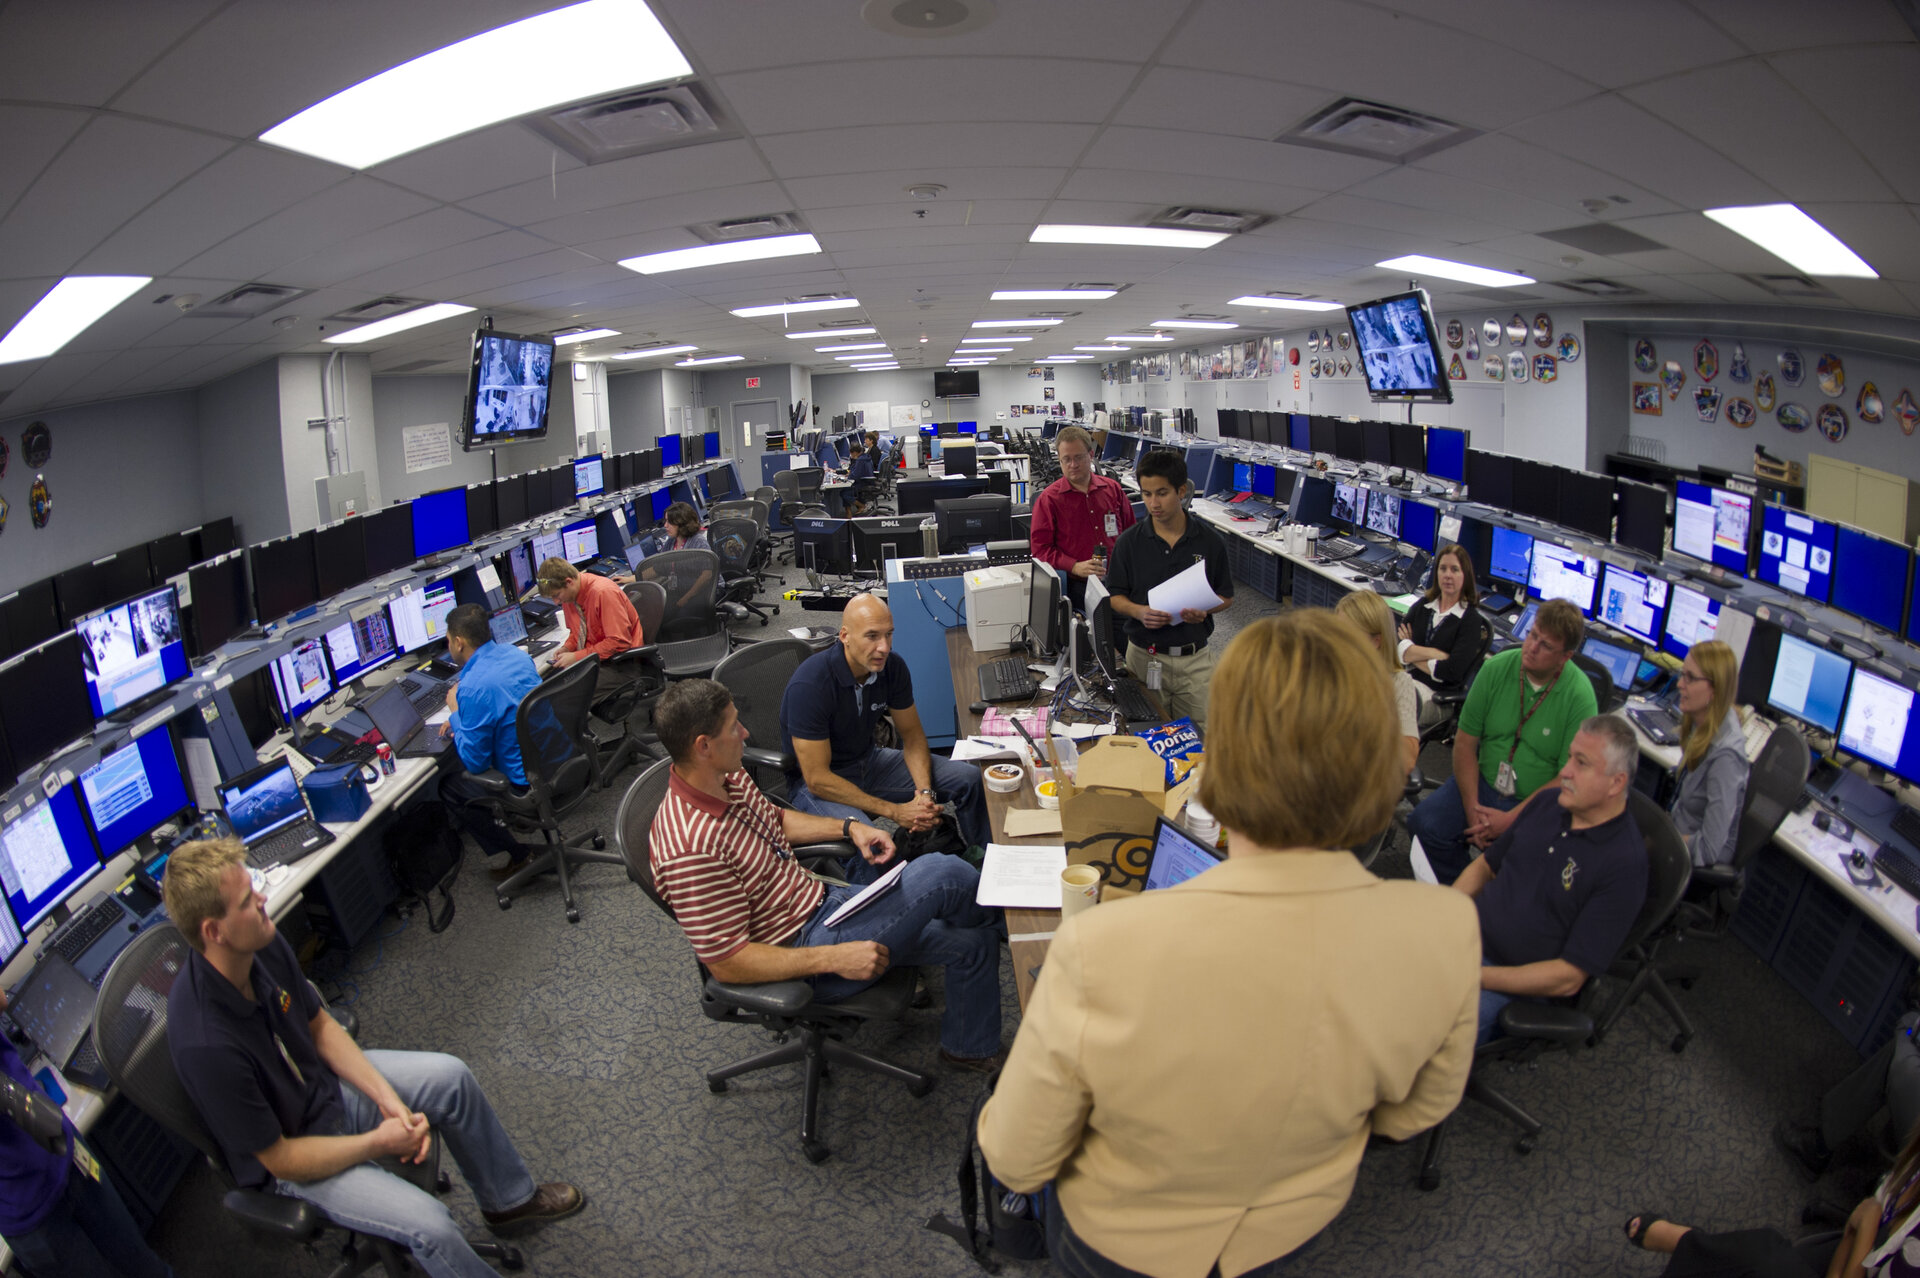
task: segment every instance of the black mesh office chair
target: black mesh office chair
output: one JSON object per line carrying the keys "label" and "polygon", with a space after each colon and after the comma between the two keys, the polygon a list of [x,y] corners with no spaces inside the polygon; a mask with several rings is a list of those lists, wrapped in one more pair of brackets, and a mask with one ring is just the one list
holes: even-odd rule
{"label": "black mesh office chair", "polygon": [[[113,1085],[130,1103],[199,1150],[226,1188],[221,1205],[251,1234],[265,1242],[314,1247],[329,1229],[342,1230],[341,1259],[330,1278],[350,1278],[378,1267],[391,1278],[413,1272],[405,1249],[385,1239],[360,1234],[335,1223],[316,1205],[266,1189],[234,1187],[226,1159],[181,1084],[169,1052],[168,1001],[174,982],[187,965],[191,951],[182,933],[169,922],[146,929],[122,951],[102,980],[93,1015],[92,1040]],[[445,1193],[451,1185],[438,1168],[441,1142],[436,1138],[428,1158],[418,1165],[383,1159],[381,1165],[429,1192]],[[511,1271],[522,1268],[521,1252],[512,1247],[484,1240],[468,1240],[474,1251]]]}
{"label": "black mesh office chair", "polygon": [[642,561],[639,572],[642,582],[660,585],[665,593],[665,606],[656,630],[642,630],[657,650],[668,679],[706,677],[732,648],[732,638],[716,608],[715,594],[720,576],[719,557],[710,550],[683,549],[652,556]]}
{"label": "black mesh office chair", "polygon": [[793,637],[759,641],[734,651],[716,666],[711,677],[729,689],[741,721],[750,733],[745,751],[745,764],[764,793],[783,797],[786,793],[786,758],[781,751],[780,707],[785,689],[800,665],[814,653],[813,645]]}
{"label": "black mesh office chair", "polygon": [[1571,657],[1571,661],[1589,680],[1593,688],[1597,708],[1600,713],[1609,713],[1624,703],[1625,698],[1614,683],[1610,674],[1600,662],[1582,652],[1575,652]]}
{"label": "black mesh office chair", "polygon": [[748,560],[749,568],[756,582],[776,581],[781,579],[779,574],[766,571],[774,556],[770,532],[770,496],[769,499],[745,498],[716,503],[709,508],[708,517],[710,524],[724,519],[745,518],[753,521],[755,528],[752,550]]}
{"label": "black mesh office chair", "polygon": [[760,583],[752,568],[752,560],[757,538],[756,526],[750,518],[731,517],[710,520],[706,531],[709,544],[718,558],[721,576],[716,592],[716,604],[723,609],[734,609],[757,616],[764,628],[779,605],[763,605],[754,600]]}
{"label": "black mesh office chair", "polygon": [[785,472],[794,478],[797,488],[797,496],[800,503],[807,504],[822,503],[822,492],[826,475],[825,469],[821,467],[805,467]]}
{"label": "black mesh office chair", "polygon": [[[1531,1152],[1543,1125],[1489,1082],[1487,1068],[1497,1060],[1526,1065],[1553,1048],[1571,1051],[1593,1040],[1602,996],[1601,981],[1596,973],[1573,999],[1555,1002],[1515,999],[1502,1009],[1497,1036],[1477,1049],[1464,1096],[1501,1114],[1522,1130],[1514,1146],[1521,1155]],[[1647,896],[1614,961],[1634,953],[1672,916],[1687,882],[1688,858],[1671,826],[1657,806],[1636,791],[1629,791],[1629,808],[1638,826],[1645,815],[1648,823],[1640,826],[1649,861]],[[1428,1132],[1418,1177],[1419,1188],[1430,1191],[1440,1185],[1439,1159],[1450,1117]]]}
{"label": "black mesh office chair", "polygon": [[770,536],[777,544],[784,542],[784,556],[791,562],[794,553],[793,521],[804,503],[800,491],[798,473],[792,470],[784,470],[775,472],[773,490],[777,496],[776,508],[770,510],[770,518],[776,519],[779,527],[770,532]]}
{"label": "black mesh office chair", "polygon": [[523,696],[515,719],[528,785],[519,788],[498,770],[465,774],[485,789],[485,798],[475,801],[491,808],[513,830],[541,835],[544,846],[530,857],[528,864],[497,886],[496,897],[501,909],[511,908],[514,895],[539,876],[550,873],[557,877],[568,922],[577,923],[581,914],[574,900],[571,869],[580,864],[621,864],[617,853],[605,851],[605,840],[596,829],[568,840],[560,822],[593,795],[599,780],[597,744],[590,735],[589,719],[599,667],[598,657],[589,656],[550,678]]}
{"label": "black mesh office chair", "polygon": [[[1689,851],[1667,812],[1641,791],[1632,790],[1628,805],[1647,845],[1651,860],[1657,853],[1659,865],[1669,874],[1677,874],[1678,886],[1672,888],[1673,904],[1657,929],[1625,948],[1608,969],[1608,977],[1627,982],[1619,994],[1608,1002],[1596,1022],[1592,1042],[1597,1045],[1641,995],[1651,995],[1675,1025],[1675,1034],[1668,1044],[1674,1053],[1682,1052],[1694,1033],[1693,1026],[1673,995],[1660,962],[1663,950],[1677,942],[1676,908],[1686,888],[1692,870]],[[1658,873],[1648,889],[1666,891],[1671,884]]]}
{"label": "black mesh office chair", "polygon": [[[911,1095],[922,1098],[933,1089],[934,1077],[848,1046],[841,1040],[866,1021],[903,1019],[912,1002],[917,968],[893,967],[875,984],[837,1003],[815,1004],[812,986],[802,979],[742,986],[720,982],[697,960],[701,1009],[710,1019],[761,1026],[774,1032],[781,1045],[705,1074],[710,1091],[724,1095],[729,1078],[794,1062],[804,1066],[801,1148],[810,1162],[823,1162],[831,1153],[820,1140],[818,1112],[821,1088],[834,1065],[903,1081]],[[649,857],[650,826],[668,787],[669,763],[662,762],[646,770],[629,789],[618,812],[616,836],[629,876],[670,919],[675,916],[656,888]],[[837,860],[855,851],[849,844],[796,848],[795,857],[804,861]]]}
{"label": "black mesh office chair", "polygon": [[[1734,913],[1752,861],[1771,842],[1780,825],[1801,798],[1810,771],[1811,755],[1805,740],[1794,726],[1783,723],[1775,726],[1751,767],[1737,834],[1734,858],[1729,864],[1693,868],[1687,900],[1678,915],[1687,939],[1716,939],[1723,935]],[[1689,987],[1696,973],[1681,973],[1669,977]]]}

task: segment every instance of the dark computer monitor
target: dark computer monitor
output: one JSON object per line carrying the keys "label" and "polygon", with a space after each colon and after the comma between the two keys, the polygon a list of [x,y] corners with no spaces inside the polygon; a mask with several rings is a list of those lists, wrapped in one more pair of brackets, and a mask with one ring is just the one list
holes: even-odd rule
{"label": "dark computer monitor", "polygon": [[1722,605],[1718,599],[1692,587],[1676,583],[1672,585],[1665,624],[1661,638],[1661,650],[1683,659],[1694,644],[1715,638]]}
{"label": "dark computer monitor", "polygon": [[1216,410],[1217,432],[1220,439],[1239,439],[1239,428],[1236,410],[1221,408]]}
{"label": "dark computer monitor", "polygon": [[603,494],[606,490],[606,462],[603,457],[596,455],[577,459],[572,464],[572,500]]}
{"label": "dark computer monitor", "polygon": [[1831,596],[1832,606],[1897,635],[1903,633],[1913,553],[1903,545],[1843,524],[1837,526]]}
{"label": "dark computer monitor", "polygon": [[979,474],[977,451],[977,446],[947,445],[943,450],[943,473],[947,476],[973,476]]}
{"label": "dark computer monitor", "polygon": [[325,599],[358,586],[368,578],[364,533],[365,519],[354,515],[338,523],[315,530],[313,541],[317,598]]}
{"label": "dark computer monitor", "polygon": [[237,676],[227,690],[237,719],[250,744],[258,751],[278,732],[280,727],[273,706],[272,681],[268,667],[262,666],[248,673]]}
{"label": "dark computer monitor", "polygon": [[1759,553],[1754,559],[1755,578],[1786,591],[1825,604],[1828,600],[1834,567],[1835,525],[1790,508],[1769,504],[1763,507]]}
{"label": "dark computer monitor", "polygon": [[1914,690],[1909,683],[1863,666],[1855,668],[1835,745],[1843,752],[1884,768],[1908,784],[1920,784],[1920,714],[1915,713]]}
{"label": "dark computer monitor", "polygon": [[514,475],[494,481],[497,523],[499,527],[508,528],[526,521],[530,516],[527,497],[526,476]]}
{"label": "dark computer monitor", "polygon": [[1546,521],[1559,522],[1561,476],[1563,472],[1558,466],[1523,458],[1513,458],[1512,463],[1512,477],[1513,499],[1510,509],[1519,514]]}
{"label": "dark computer monitor", "polygon": [[1614,542],[1658,559],[1663,559],[1666,539],[1668,491],[1664,488],[1626,479],[1615,479],[1616,514]]}
{"label": "dark computer monitor", "polygon": [[531,557],[537,575],[540,565],[551,559],[564,557],[564,542],[558,527],[536,531],[530,541]]}
{"label": "dark computer monitor", "polygon": [[1513,459],[1507,455],[1470,449],[1466,455],[1466,483],[1469,496],[1474,502],[1501,510],[1511,510],[1513,506]]}
{"label": "dark computer monitor", "polygon": [[194,562],[198,562],[239,549],[234,518],[229,516],[205,521],[195,529],[189,530],[194,538]]}
{"label": "dark computer monitor", "polygon": [[1516,594],[1523,594],[1531,578],[1531,564],[1535,540],[1528,534],[1517,530],[1496,525],[1492,527],[1490,553],[1487,565],[1487,577],[1513,585]]}
{"label": "dark computer monitor", "polygon": [[1314,451],[1312,444],[1312,428],[1310,415],[1301,413],[1290,413],[1288,417],[1287,447],[1304,453]]}
{"label": "dark computer monitor", "polygon": [[653,490],[648,496],[648,509],[655,526],[664,519],[667,509],[673,504],[674,498],[672,490],[666,487]]}
{"label": "dark computer monitor", "polygon": [[422,495],[412,501],[414,552],[415,558],[425,558],[466,544],[471,540],[467,524],[466,489],[450,488]]}
{"label": "dark computer monitor", "polygon": [[1367,420],[1362,422],[1364,461],[1386,467],[1394,466],[1392,442],[1392,426],[1385,421]]}
{"label": "dark computer monitor", "polygon": [[918,557],[920,550],[920,517],[897,516],[871,516],[852,520],[852,551],[855,564],[862,573],[884,577],[886,560]]}
{"label": "dark computer monitor", "polygon": [[194,566],[188,574],[191,605],[187,612],[195,656],[207,656],[253,623],[252,600],[247,588],[245,555],[234,552]]}
{"label": "dark computer monitor", "polygon": [[136,549],[107,556],[55,574],[53,580],[63,625],[69,626],[80,617],[146,589],[153,581],[144,545]]}
{"label": "dark computer monitor", "polygon": [[184,779],[170,728],[164,725],[106,755],[79,775],[78,793],[102,855],[110,860],[161,824],[190,806]]}
{"label": "dark computer monitor", "polygon": [[1544,601],[1558,599],[1572,603],[1587,617],[1593,617],[1601,563],[1595,558],[1585,556],[1542,538],[1532,545],[1530,583],[1534,595]]}
{"label": "dark computer monitor", "polygon": [[283,723],[290,725],[333,693],[334,684],[322,637],[317,636],[299,642],[269,664],[277,705]]}
{"label": "dark computer monitor", "polygon": [[1298,482],[1290,512],[1293,523],[1305,525],[1324,525],[1331,520],[1334,502],[1334,482],[1322,475],[1302,475]]}
{"label": "dark computer monitor", "polygon": [[1427,461],[1426,432],[1424,425],[1408,422],[1393,422],[1388,424],[1390,437],[1390,466],[1412,473],[1420,473],[1426,470]]}
{"label": "dark computer monitor", "polygon": [[1065,641],[1062,625],[1065,612],[1065,598],[1058,574],[1035,562],[1031,570],[1027,640],[1029,650],[1036,655],[1051,658],[1063,650]]}
{"label": "dark computer monitor", "polygon": [[1334,486],[1334,497],[1330,522],[1345,532],[1350,532],[1364,526],[1369,495],[1369,490],[1357,484],[1336,482]]}
{"label": "dark computer monitor", "polygon": [[1298,477],[1298,472],[1287,466],[1273,467],[1272,493],[1268,494],[1281,504],[1291,504]]}
{"label": "dark computer monitor", "polygon": [[193,533],[177,532],[148,542],[146,547],[152,582],[162,583],[185,574],[196,559]]}
{"label": "dark computer monitor", "polygon": [[597,520],[590,518],[568,523],[562,526],[560,532],[562,543],[561,556],[577,567],[600,557]]}
{"label": "dark computer monitor", "polygon": [[657,438],[656,444],[663,469],[676,467],[682,464],[682,450],[681,437],[677,435],[663,435]]}
{"label": "dark computer monitor", "polygon": [[1335,418],[1335,455],[1341,459],[1356,462],[1365,461],[1365,432],[1362,423]]}
{"label": "dark computer monitor", "polygon": [[1830,735],[1837,731],[1854,665],[1847,657],[1805,637],[1787,632],[1767,621],[1756,621],[1741,662],[1738,699],[1742,704],[1763,704]]}
{"label": "dark computer monitor", "polygon": [[962,553],[994,541],[1011,539],[1011,506],[1008,500],[997,495],[982,496],[936,501],[934,509],[938,530],[938,542],[941,553]]}
{"label": "dark computer monitor", "polygon": [[414,561],[411,504],[403,502],[382,508],[364,517],[363,535],[367,571],[369,578],[382,576],[408,566]]}
{"label": "dark computer monitor", "polygon": [[95,723],[78,633],[69,631],[0,665],[0,730],[4,733],[13,767],[23,773],[92,730]]}
{"label": "dark computer monitor", "polygon": [[30,931],[102,869],[102,862],[84,822],[72,786],[61,786],[44,802],[32,804],[0,830],[0,855],[7,863],[4,881],[9,909],[23,931]]}
{"label": "dark computer monitor", "polygon": [[495,485],[489,481],[467,486],[466,490],[467,524],[470,539],[478,539],[497,531],[501,526],[498,510]]}
{"label": "dark computer monitor", "polygon": [[825,573],[849,574],[852,570],[851,520],[812,516],[802,516],[793,519],[794,561],[797,567]]}
{"label": "dark computer monitor", "polygon": [[[1450,544],[1458,544],[1470,556],[1484,592],[1491,584],[1486,576],[1492,557],[1492,542],[1493,526],[1483,521],[1468,517],[1443,516],[1435,538],[1442,548]],[[1448,535],[1450,525],[1453,531],[1452,537]]]}
{"label": "dark computer monitor", "polygon": [[1649,645],[1658,644],[1663,633],[1670,588],[1669,583],[1659,576],[1643,573],[1608,563],[1603,566],[1599,593],[1594,618]]}
{"label": "dark computer monitor", "polygon": [[274,622],[290,614],[312,606],[319,597],[312,549],[313,529],[250,547],[247,552],[255,599],[255,615],[264,623]]}
{"label": "dark computer monitor", "polygon": [[664,453],[664,446],[657,442],[656,447],[642,451],[640,457],[644,465],[644,477],[640,482],[657,482],[663,478],[666,464]]}
{"label": "dark computer monitor", "polygon": [[1429,475],[1455,483],[1465,482],[1465,457],[1470,441],[1469,432],[1463,429],[1436,427],[1429,427],[1426,433],[1427,464],[1426,471]]}
{"label": "dark computer monitor", "polygon": [[1753,523],[1753,500],[1752,495],[1682,480],[1676,482],[1672,543],[1673,549],[1742,576],[1747,575]]}
{"label": "dark computer monitor", "polygon": [[1401,502],[1400,519],[1400,539],[1416,549],[1431,555],[1436,552],[1436,539],[1438,512],[1435,507],[1426,503],[1408,499]]}
{"label": "dark computer monitor", "polygon": [[912,514],[929,515],[935,513],[935,502],[956,499],[984,494],[988,489],[987,480],[978,477],[917,480],[902,480],[896,486],[896,509],[901,516]]}
{"label": "dark computer monitor", "polygon": [[0,600],[0,662],[8,659],[62,633],[66,628],[61,622],[53,579],[49,577],[22,587]]}
{"label": "dark computer monitor", "polygon": [[170,583],[76,620],[75,632],[82,639],[82,659],[94,716],[104,717],[131,706],[187,676],[189,668],[176,590]]}
{"label": "dark computer monitor", "polygon": [[732,466],[723,466],[707,474],[708,495],[712,501],[732,500],[736,493]]}
{"label": "dark computer monitor", "polygon": [[1251,436],[1253,442],[1266,445],[1275,443],[1275,413],[1255,410],[1243,415],[1251,420]]}
{"label": "dark computer monitor", "polygon": [[1337,444],[1337,432],[1335,419],[1322,415],[1311,415],[1310,420],[1309,441],[1311,446],[1310,451],[1316,454],[1335,455]]}
{"label": "dark computer monitor", "polygon": [[1365,526],[1368,530],[1380,533],[1394,540],[1400,540],[1403,502],[1398,494],[1382,490],[1372,490],[1368,497],[1365,521]]}
{"label": "dark computer monitor", "polygon": [[1570,470],[1560,472],[1559,511],[1555,517],[1557,522],[1574,529],[1597,541],[1612,541],[1615,482],[1612,477]]}

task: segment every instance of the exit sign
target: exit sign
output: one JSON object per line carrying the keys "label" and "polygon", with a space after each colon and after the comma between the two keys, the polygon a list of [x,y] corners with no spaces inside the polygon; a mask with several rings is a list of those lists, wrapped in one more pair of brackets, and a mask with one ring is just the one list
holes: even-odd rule
{"label": "exit sign", "polygon": [[757,376],[753,376],[745,378],[745,385],[747,389],[758,389],[761,384],[761,378]]}

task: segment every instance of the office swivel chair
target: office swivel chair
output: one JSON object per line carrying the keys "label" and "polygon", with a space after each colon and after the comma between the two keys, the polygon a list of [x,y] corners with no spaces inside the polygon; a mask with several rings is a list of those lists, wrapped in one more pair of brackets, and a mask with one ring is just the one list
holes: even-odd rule
{"label": "office swivel chair", "polygon": [[[1593,1040],[1601,996],[1599,975],[1590,978],[1575,998],[1554,1003],[1516,998],[1502,1009],[1497,1037],[1477,1049],[1464,1096],[1498,1112],[1522,1130],[1514,1148],[1521,1154],[1530,1153],[1544,1125],[1491,1084],[1488,1067],[1497,1060],[1526,1065],[1554,1047],[1570,1051]],[[1629,790],[1629,810],[1640,827],[1649,860],[1647,896],[1614,961],[1633,954],[1672,916],[1687,882],[1688,858],[1676,835],[1670,838],[1659,832],[1666,815],[1644,795]],[[1440,1184],[1439,1158],[1451,1117],[1428,1131],[1418,1178],[1419,1188],[1430,1191]],[[1671,835],[1670,821],[1664,828]]]}
{"label": "office swivel chair", "polygon": [[755,642],[732,652],[715,667],[711,677],[729,689],[741,722],[749,732],[744,764],[762,790],[770,796],[785,797],[787,758],[780,750],[781,732],[779,713],[784,691],[800,665],[813,654],[813,646],[805,640],[790,637]]}
{"label": "office swivel chair", "polygon": [[[1469,689],[1490,653],[1492,638],[1492,626],[1476,609],[1466,615],[1480,623],[1480,641],[1478,651],[1471,660],[1465,675],[1457,687],[1430,691],[1430,702],[1440,713],[1435,722],[1421,729],[1419,739],[1421,754],[1429,745],[1440,744],[1450,749],[1458,731],[1458,719]],[[1409,788],[1404,797],[1416,803],[1423,790],[1438,788],[1452,772],[1446,768],[1434,777],[1426,777],[1417,766],[1409,781]]]}
{"label": "office swivel chair", "polygon": [[1668,1044],[1674,1053],[1682,1053],[1695,1031],[1675,998],[1660,964],[1663,948],[1677,941],[1676,910],[1692,871],[1689,852],[1667,812],[1641,791],[1631,790],[1628,804],[1653,860],[1658,845],[1658,866],[1649,887],[1650,897],[1656,890],[1664,894],[1672,887],[1661,872],[1679,877],[1678,888],[1671,888],[1674,906],[1653,932],[1626,947],[1608,968],[1608,977],[1626,982],[1625,988],[1608,1003],[1596,1023],[1592,1041],[1597,1046],[1625,1012],[1644,994],[1650,994],[1673,1022],[1676,1032]]}
{"label": "office swivel chair", "polygon": [[[1751,766],[1737,834],[1734,858],[1729,864],[1693,868],[1687,899],[1677,917],[1685,939],[1717,939],[1724,935],[1738,905],[1749,867],[1760,851],[1769,845],[1783,820],[1800,800],[1810,771],[1810,751],[1799,731],[1788,723],[1777,724]],[[1697,973],[1682,972],[1669,977],[1689,988]]]}
{"label": "office swivel chair", "polygon": [[773,488],[777,496],[777,510],[770,511],[770,517],[777,519],[778,527],[772,534],[776,541],[784,541],[784,557],[791,563],[794,554],[793,531],[793,521],[804,502],[801,496],[798,472],[792,470],[776,471]]}
{"label": "office swivel chair", "polygon": [[[782,1045],[705,1074],[710,1092],[725,1095],[729,1078],[779,1065],[803,1063],[804,1071],[801,1147],[808,1161],[818,1164],[831,1155],[820,1139],[818,1111],[821,1089],[834,1065],[904,1081],[911,1095],[922,1098],[933,1089],[934,1077],[846,1045],[842,1040],[866,1021],[901,1021],[912,1002],[917,968],[892,967],[878,982],[844,1000],[830,1004],[815,1004],[812,986],[802,979],[741,986],[718,981],[696,958],[701,989],[700,1008],[710,1019],[757,1025],[772,1031]],[[618,812],[616,836],[629,876],[670,919],[676,917],[654,884],[649,848],[650,830],[655,812],[667,793],[670,762],[660,762],[643,773],[628,791]],[[838,858],[855,853],[850,843],[794,848],[794,856],[803,862],[829,861],[828,872],[835,872]]]}
{"label": "office swivel chair", "polygon": [[1600,662],[1582,652],[1576,652],[1571,655],[1571,663],[1587,676],[1593,687],[1597,709],[1601,713],[1609,713],[1619,708],[1625,699],[1624,694],[1619,691],[1610,674]]}
{"label": "office swivel chair", "polygon": [[[316,1205],[266,1189],[245,1189],[233,1186],[226,1159],[185,1091],[174,1068],[168,1041],[168,999],[175,980],[188,964],[191,950],[179,929],[168,921],[145,930],[121,952],[102,980],[92,1022],[92,1039],[113,1084],[128,1101],[199,1151],[227,1188],[221,1204],[248,1232],[264,1242],[304,1246],[312,1252],[328,1230],[342,1231],[341,1259],[330,1278],[350,1278],[378,1267],[391,1278],[413,1272],[406,1249],[385,1239],[357,1233],[333,1221]],[[441,1141],[435,1139],[428,1157],[418,1165],[383,1158],[380,1165],[430,1193],[446,1193],[451,1183],[438,1169]],[[523,1258],[516,1248],[485,1240],[468,1240],[475,1252],[510,1271],[522,1269]]]}
{"label": "office swivel chair", "polygon": [[745,498],[714,504],[709,510],[709,524],[725,519],[742,518],[751,520],[755,526],[753,545],[748,562],[749,570],[757,583],[781,580],[780,574],[766,571],[773,554],[769,523],[770,513],[768,502],[752,498]]}
{"label": "office swivel chair", "polygon": [[708,543],[718,557],[721,576],[716,592],[717,606],[723,609],[737,609],[758,617],[763,628],[778,609],[777,603],[770,606],[754,602],[760,581],[751,567],[758,530],[751,518],[714,518],[707,527]]}
{"label": "office swivel chair", "polygon": [[647,614],[642,612],[643,632],[658,652],[660,662],[669,680],[707,676],[732,648],[732,638],[716,606],[716,591],[720,577],[720,560],[712,550],[681,549],[649,557],[640,564],[641,584],[657,584],[663,591],[664,607],[656,626],[647,630]]}
{"label": "office swivel chair", "polygon": [[551,872],[557,877],[568,922],[577,923],[581,914],[573,898],[572,867],[584,864],[620,864],[619,854],[605,851],[605,840],[596,829],[569,841],[560,822],[593,795],[600,777],[596,743],[590,733],[589,719],[600,662],[592,655],[539,684],[521,699],[515,725],[528,783],[519,788],[498,770],[464,774],[485,789],[486,797],[478,801],[491,808],[512,830],[540,834],[544,843],[522,868],[495,888],[500,909],[510,909],[515,893],[538,877]]}

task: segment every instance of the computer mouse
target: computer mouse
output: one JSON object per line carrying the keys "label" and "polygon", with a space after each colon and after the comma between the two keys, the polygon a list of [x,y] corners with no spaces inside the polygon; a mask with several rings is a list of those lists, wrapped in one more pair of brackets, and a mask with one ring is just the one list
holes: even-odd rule
{"label": "computer mouse", "polygon": [[969,712],[977,715],[982,714],[986,711],[987,707],[986,702],[976,701],[969,704]]}
{"label": "computer mouse", "polygon": [[1857,870],[1865,870],[1869,864],[1869,860],[1864,851],[1856,848],[1851,851],[1849,858],[1851,864]]}

